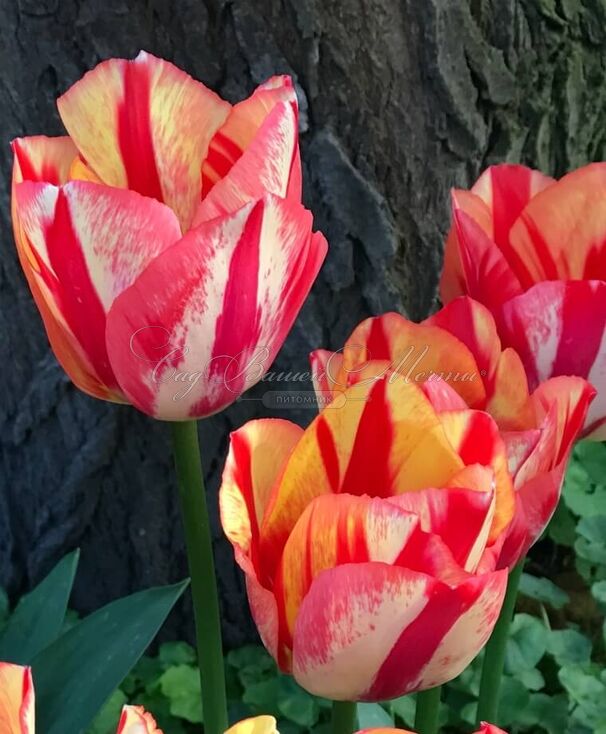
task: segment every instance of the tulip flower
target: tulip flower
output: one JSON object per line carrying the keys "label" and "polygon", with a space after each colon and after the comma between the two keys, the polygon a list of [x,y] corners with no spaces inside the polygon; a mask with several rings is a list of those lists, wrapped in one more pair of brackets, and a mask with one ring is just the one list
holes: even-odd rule
{"label": "tulip flower", "polygon": [[[509,466],[516,491],[516,511],[499,558],[498,567],[515,565],[542,533],[557,506],[565,470],[574,441],[583,425],[588,408],[595,391],[584,379],[576,377],[558,377],[545,381],[530,395],[526,374],[519,355],[511,348],[502,348],[494,318],[485,306],[467,297],[460,297],[421,324],[414,323],[395,313],[365,320],[353,332],[340,352],[316,351],[310,356],[318,395],[336,395],[348,386],[375,376],[386,376],[390,379],[419,384],[432,393],[434,406],[443,412],[466,407],[489,412],[498,425],[508,451]],[[444,386],[451,388],[443,394]]]}
{"label": "tulip flower", "polygon": [[556,181],[524,166],[499,164],[485,171],[470,191],[454,190],[453,195],[453,227],[447,239],[440,293],[445,304],[464,293],[485,304],[494,314],[504,346],[514,347],[522,359],[532,390],[552,376],[578,375],[586,379],[597,389],[597,396],[587,415],[583,435],[599,440],[606,439],[606,162],[584,166]]}
{"label": "tulip flower", "polygon": [[[31,672],[31,668],[5,663],[0,663],[0,730],[2,734],[35,734],[35,695]],[[161,730],[157,728],[155,720],[140,707],[132,706],[124,706],[116,734],[162,734]]]}
{"label": "tulip flower", "polygon": [[[237,723],[226,732],[226,734],[279,734],[275,718],[271,716],[261,716],[253,718],[247,719]],[[357,732],[356,734],[415,734],[406,730],[395,728],[368,728]],[[486,723],[482,723],[480,730],[474,734],[506,734],[504,731],[492,725]]]}
{"label": "tulip flower", "polygon": [[[443,413],[433,402],[432,393],[415,384],[381,379],[353,384],[327,406],[305,431],[291,422],[276,419],[254,420],[232,434],[220,492],[221,522],[245,576],[250,607],[264,644],[283,670],[290,673],[309,692],[337,700],[382,700],[438,685],[458,675],[485,644],[499,613],[506,583],[506,571],[494,569],[498,550],[513,514],[515,497],[507,466],[506,447],[491,416],[462,406]],[[454,402],[459,396],[445,384],[444,391]]]}
{"label": "tulip flower", "polygon": [[298,145],[298,113],[295,93],[289,77],[273,77],[247,99],[233,106],[168,62],[141,51],[135,60],[110,59],[85,75],[58,100],[59,113],[69,135],[57,138],[33,137],[15,139],[12,196],[13,225],[19,258],[56,356],[76,386],[96,398],[131,403],[148,415],[172,421],[207,416],[227,406],[263,376],[278,352],[315,279],[326,252],[326,240],[312,229],[312,216],[301,204],[301,169]]}

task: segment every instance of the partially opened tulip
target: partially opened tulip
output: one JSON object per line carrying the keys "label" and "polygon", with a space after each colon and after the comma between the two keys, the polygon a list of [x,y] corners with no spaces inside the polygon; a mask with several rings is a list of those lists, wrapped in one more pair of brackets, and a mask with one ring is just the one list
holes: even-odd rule
{"label": "partially opened tulip", "polygon": [[508,463],[516,492],[516,511],[499,556],[498,567],[515,565],[542,533],[557,506],[567,462],[575,439],[581,430],[595,390],[584,380],[576,377],[557,377],[544,382],[531,395],[520,356],[511,348],[502,349],[494,319],[486,306],[462,296],[422,323],[416,324],[395,313],[365,320],[354,330],[341,351],[334,353],[323,350],[312,353],[311,358],[316,387],[320,396],[335,395],[352,384],[382,376],[390,380],[421,384],[432,394],[433,403],[437,410],[447,412],[465,407],[489,412],[499,427],[508,452]]}
{"label": "partially opened tulip", "polygon": [[[35,695],[31,672],[30,668],[0,662],[0,734],[35,734]],[[162,734],[161,730],[157,728],[154,718],[140,707],[132,706],[124,706],[117,729],[117,734]]]}
{"label": "partially opened tulip", "polygon": [[312,215],[302,207],[296,95],[289,77],[275,77],[259,87],[247,100],[233,106],[171,64],[142,51],[135,60],[110,59],[85,75],[58,100],[59,113],[70,136],[56,138],[32,137],[15,140],[12,203],[14,231],[20,261],[43,319],[55,355],[74,383],[88,394],[111,401],[131,403],[147,414],[170,421],[209,415],[224,408],[262,377],[273,361],[309,291],[325,255],[327,243],[321,234],[312,232]]}
{"label": "partially opened tulip", "polygon": [[597,389],[597,397],[588,411],[583,435],[599,440],[606,439],[606,163],[597,163],[579,169],[556,181],[526,167],[513,165],[494,166],[485,171],[470,191],[455,190],[453,194],[453,228],[447,240],[441,286],[442,300],[446,303],[465,293],[485,304],[494,313],[504,345],[515,348],[524,363],[531,389],[552,376],[576,375],[587,379]]}
{"label": "partially opened tulip", "polygon": [[490,415],[459,406],[448,412],[440,412],[430,392],[415,384],[380,379],[347,387],[305,430],[285,420],[254,420],[232,434],[220,495],[221,522],[245,576],[251,610],[265,645],[281,667],[312,693],[339,700],[381,700],[436,686],[458,675],[485,644],[501,608],[507,572],[495,569],[496,558],[514,512],[514,492],[507,467],[506,448]]}

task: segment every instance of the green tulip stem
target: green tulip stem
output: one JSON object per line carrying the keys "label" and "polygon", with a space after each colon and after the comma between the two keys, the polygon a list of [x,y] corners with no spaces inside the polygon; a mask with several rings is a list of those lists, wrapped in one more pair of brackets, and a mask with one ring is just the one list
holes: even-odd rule
{"label": "green tulip stem", "polygon": [[416,697],[415,730],[418,734],[437,734],[438,730],[441,692],[441,686],[418,692]]}
{"label": "green tulip stem", "polygon": [[353,734],[357,726],[357,705],[355,702],[343,701],[333,701],[332,710],[332,734]]}
{"label": "green tulip stem", "polygon": [[209,518],[203,476],[196,421],[172,422],[172,438],[182,515],[184,525],[193,601],[199,669],[201,682],[205,734],[222,734],[228,727],[224,668],[219,607]]}
{"label": "green tulip stem", "polygon": [[491,636],[486,646],[481,679],[477,715],[478,722],[485,721],[497,724],[500,686],[504,667],[506,648],[509,635],[509,631],[515,607],[519,584],[524,564],[524,558],[513,569],[510,573],[505,597],[500,614]]}

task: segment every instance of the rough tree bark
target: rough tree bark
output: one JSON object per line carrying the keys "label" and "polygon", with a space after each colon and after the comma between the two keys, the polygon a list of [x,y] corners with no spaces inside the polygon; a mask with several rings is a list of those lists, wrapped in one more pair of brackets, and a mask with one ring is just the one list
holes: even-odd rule
{"label": "rough tree bark", "polygon": [[[332,245],[326,265],[274,369],[305,370],[308,350],[320,346],[337,347],[361,317],[394,308],[418,319],[434,308],[443,237],[449,221],[449,187],[469,184],[483,166],[496,160],[524,161],[553,174],[604,156],[605,130],[606,1],[602,0],[228,0],[0,0],[1,49],[0,134],[2,245],[0,261],[0,470],[0,583],[14,595],[32,586],[67,550],[80,545],[83,557],[72,604],[84,612],[136,588],[173,581],[185,575],[185,562],[166,427],[128,409],[93,401],[72,388],[53,358],[13,251],[8,198],[11,157],[7,143],[13,136],[62,132],[53,100],[101,58],[134,55],[142,48],[172,60],[231,100],[240,99],[272,73],[292,73],[301,102],[306,201]],[[212,507],[216,508],[216,490],[229,430],[266,411],[259,399],[244,401],[200,425]],[[217,528],[216,537],[227,644],[236,645],[255,634],[245,612],[241,577]],[[174,617],[167,634],[183,634],[187,608]],[[302,410],[291,417],[306,423],[312,414]]]}

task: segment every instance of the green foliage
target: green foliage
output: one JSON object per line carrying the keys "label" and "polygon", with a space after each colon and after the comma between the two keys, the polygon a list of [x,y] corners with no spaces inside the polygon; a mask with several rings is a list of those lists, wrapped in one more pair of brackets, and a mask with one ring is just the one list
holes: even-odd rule
{"label": "green foliage", "polygon": [[[79,550],[64,558],[32,592],[22,598],[9,618],[7,618],[0,639],[0,660],[22,665],[31,664],[34,657],[57,638],[62,629],[79,558]],[[6,605],[5,614],[9,611]]]}
{"label": "green foliage", "polygon": [[21,600],[11,612],[7,595],[0,590],[0,661],[32,666],[35,687],[37,731],[43,734],[79,734],[89,728],[90,734],[104,734],[111,728],[114,733],[122,705],[128,700],[126,693],[116,689],[148,646],[186,586],[187,582],[168,587],[152,589],[115,601],[82,620],[67,609],[80,553],[76,551],[62,559],[40,584]]}
{"label": "green foliage", "polygon": [[111,603],[82,620],[43,650],[32,662],[36,690],[38,727],[46,734],[75,734],[85,729],[118,685],[123,680],[151,642],[187,585],[186,581],[173,586],[149,589]]}

